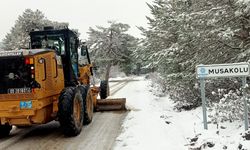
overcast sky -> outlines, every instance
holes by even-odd
[[[154,0],[4,0],[0,2],[0,16],[1,20],[0,27],[0,42],[10,30],[14,26],[15,20],[17,20],[18,16],[22,14],[26,8],[30,8],[34,10],[38,9],[42,11],[48,19],[55,21],[63,22],[67,22],[70,24],[70,28],[74,28],[79,29],[82,39],[86,39],[89,27],[94,27],[97,25],[106,26],[108,20],[110,20],[129,24],[131,27],[129,33],[137,37],[140,37],[140,31],[135,26],[147,26],[147,21],[145,16],[150,14],[149,8],[147,7],[146,2],[150,3]]]

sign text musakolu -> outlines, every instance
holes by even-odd
[[[208,73],[211,74],[217,74],[232,73],[242,73],[250,71],[248,70],[250,69],[246,67],[244,68],[227,68],[213,69],[208,69]]]

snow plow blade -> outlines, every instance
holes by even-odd
[[[126,98],[117,98],[113,99],[97,99],[97,102],[96,111],[109,111],[122,110],[126,110],[125,104],[126,102]]]

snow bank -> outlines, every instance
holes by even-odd
[[[114,150],[153,150],[151,149],[159,150],[184,150],[188,149],[192,150],[197,149],[208,149],[223,150],[221,149],[235,150],[239,147],[247,149],[250,149],[250,142],[241,137],[244,130],[243,122],[225,123],[216,125],[210,123],[208,126],[208,130],[203,130],[202,117],[202,111],[200,107],[194,110],[179,112],[173,111],[173,102],[167,97],[163,97],[159,98],[153,95],[150,91],[149,81],[139,78],[141,80],[131,82],[120,91],[116,93],[116,97],[127,97],[127,107],[131,110],[125,119],[122,127],[123,131],[116,140]]]
[[[123,127],[123,132],[117,139],[115,150],[116,149],[120,150],[125,149],[137,149],[135,150],[144,149],[170,149],[174,150],[174,149],[178,150],[183,149],[184,145],[182,143],[186,141],[183,139],[178,141],[174,140],[176,135],[176,128],[173,130],[168,130],[167,126],[173,126],[172,123],[168,125],[165,119],[169,116],[164,116],[161,112],[169,111],[169,107],[167,103],[163,102],[160,109],[157,103],[162,103],[155,98],[149,91],[149,81],[142,80],[142,78],[138,78],[141,80],[139,82],[137,81],[132,82],[126,86],[123,90],[118,92],[116,95],[120,97],[127,97],[127,106],[131,111],[126,118]],[[167,97],[164,101],[169,102]],[[171,118],[171,116],[168,117]]]

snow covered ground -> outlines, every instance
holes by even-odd
[[[116,139],[115,150],[153,150],[151,149],[160,150],[186,150],[188,149],[193,150],[208,149],[221,150],[226,149],[230,150],[245,149],[250,149],[250,142],[244,139],[241,134],[244,133],[244,129],[243,122],[226,123],[217,125],[213,124],[208,125],[208,130],[203,130],[202,117],[202,111],[200,107],[194,110],[189,111],[177,112],[172,109],[174,105],[168,97],[160,97],[154,96],[149,80],[144,79],[144,77],[137,77],[138,81],[132,81],[121,90],[114,95],[114,97],[127,97],[127,108],[131,110],[125,120],[123,126],[123,131],[120,136]]]

